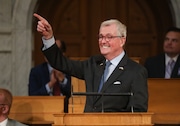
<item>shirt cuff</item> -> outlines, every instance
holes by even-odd
[[[44,46],[42,49],[45,50],[52,46],[55,42],[55,40],[54,36],[51,38],[47,40],[43,38],[45,37],[42,37],[42,39]]]
[[[64,85],[66,85],[68,80],[67,80],[66,76],[61,84]]]
[[[51,89],[49,88],[48,83],[45,85],[46,91],[47,89],[48,94],[52,94],[53,91],[51,87]]]

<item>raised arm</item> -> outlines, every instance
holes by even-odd
[[[49,39],[53,37],[53,31],[51,26],[46,19],[39,15],[35,13],[33,14],[34,16],[35,17],[39,20],[37,26],[37,31],[45,38],[43,39],[47,39],[45,40]]]

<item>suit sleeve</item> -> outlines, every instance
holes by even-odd
[[[44,82],[42,80],[41,79],[40,74],[38,74],[37,70],[36,70],[32,68],[30,72],[29,79],[29,85],[28,83],[29,89],[28,87],[29,92],[28,90],[30,96],[34,95],[38,95],[36,96],[41,95],[49,95],[46,89],[45,85],[46,85],[46,81],[45,83],[44,81],[45,84],[41,84]]]

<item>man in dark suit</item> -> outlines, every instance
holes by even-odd
[[[13,119],[11,119],[7,116],[9,115],[12,103],[13,97],[10,91],[6,89],[0,88],[0,125],[3,126],[28,126],[24,124],[17,121]]]
[[[127,93],[129,92],[133,94],[133,96],[87,96],[86,99],[85,112],[102,112],[100,111],[109,112],[132,112],[130,111],[139,112],[146,112],[148,107],[148,99],[147,76],[147,72],[145,68],[139,64],[131,60],[127,55],[123,48],[125,44],[126,40],[126,26],[117,20],[109,20],[102,23],[99,32],[99,45],[100,51],[102,55],[92,56],[88,60],[82,61],[77,61],[71,60],[64,56],[62,54],[55,43],[52,28],[50,24],[44,18],[37,14],[33,14],[41,21],[38,21],[37,30],[39,32],[43,35],[43,42],[44,44],[43,51],[48,60],[53,67],[80,79],[84,79],[86,84],[86,91],[89,92],[101,93],[105,94],[110,93]],[[108,71],[108,75],[105,76],[106,71]],[[108,62],[111,64],[108,67]],[[103,84],[101,89],[101,84]],[[107,80],[104,79],[107,78]]]
[[[51,95],[49,96],[58,95],[62,95],[66,96],[65,101],[65,106],[66,106],[65,110],[67,113],[68,109],[68,100],[71,95],[71,76],[68,75],[63,73],[62,72],[52,68],[47,59],[45,57],[45,62],[39,65],[32,68],[30,72],[29,79],[29,85],[28,83],[29,89],[29,95],[32,96],[44,96]],[[64,41],[56,40],[56,43],[63,53],[65,56],[66,46]],[[60,92],[57,93],[59,94],[55,94],[55,89],[60,89]],[[57,85],[59,86],[55,87],[57,83],[59,84]]]
[[[147,68],[148,72],[148,77],[151,78],[180,78],[180,43],[180,29],[176,27],[170,27],[167,31],[165,36],[163,48],[164,49],[164,53],[159,55],[147,58],[144,65]],[[169,61],[173,61],[173,63],[171,67],[172,70],[169,73],[168,70],[168,63]]]

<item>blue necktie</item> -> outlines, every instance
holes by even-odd
[[[111,63],[112,62],[108,61],[107,60],[105,68],[104,73],[102,76],[100,84],[98,91],[99,92],[100,92],[102,88],[104,83],[108,78],[108,76],[107,76],[109,72],[109,68],[111,64]]]

